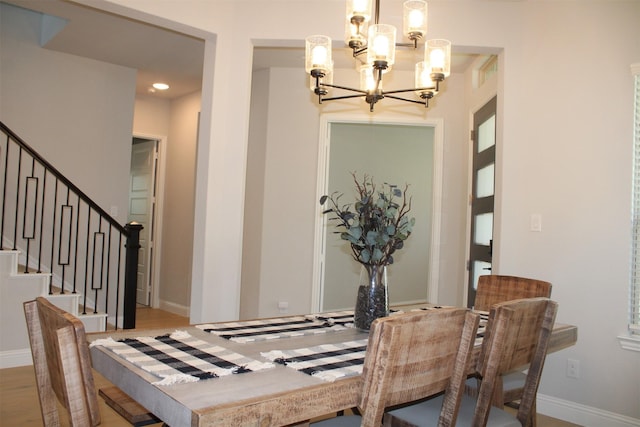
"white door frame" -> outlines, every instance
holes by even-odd
[[[323,114],[320,119],[316,202],[323,195],[328,193],[330,138],[331,125],[335,123],[380,124],[434,127],[433,178],[432,226],[430,257],[430,267],[427,290],[427,301],[436,303],[438,299],[439,265],[441,220],[443,160],[444,127],[443,118],[429,118],[420,120],[397,117],[389,117],[373,120],[370,115],[364,114],[349,115],[339,114]],[[326,240],[325,242],[327,216],[322,214],[324,208],[317,203],[316,207],[314,237],[314,253],[311,308],[316,312],[321,311],[323,304],[324,273]]]
[[[156,180],[155,196],[154,225],[154,249],[151,260],[152,266],[152,278],[151,285],[150,306],[154,308],[159,308],[160,304],[159,290],[160,282],[160,261],[162,234],[163,206],[165,178],[166,154],[166,143],[168,137],[136,132],[132,135],[135,138],[154,140],[158,141]]]

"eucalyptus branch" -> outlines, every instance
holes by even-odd
[[[352,204],[339,205],[339,200],[342,194],[335,192],[328,196],[322,196],[319,203],[323,205],[329,200],[331,206],[322,213],[334,215],[328,219],[338,221],[337,227],[344,227],[344,231],[337,231],[343,240],[350,242],[352,256],[356,261],[366,265],[385,265],[393,263],[393,253],[404,246],[403,241],[408,238],[415,223],[415,218],[409,218],[408,214],[411,209],[411,198],[407,199],[408,183],[402,191],[394,185],[386,183],[382,184],[382,190],[378,191],[373,179],[368,175],[364,175],[360,182],[354,172],[352,174],[358,199]],[[395,202],[395,197],[402,197],[402,204]]]

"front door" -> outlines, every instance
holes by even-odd
[[[468,307],[474,306],[478,277],[487,274],[491,274],[492,264],[494,205],[495,175],[496,134],[496,99],[495,97],[474,114],[474,128],[472,133],[473,145],[471,212],[470,242],[468,268]]]

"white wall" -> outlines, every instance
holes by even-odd
[[[0,8],[1,21],[0,76],[0,119],[10,128],[108,212],[114,207],[118,212],[117,218],[122,224],[126,222],[128,207],[128,178],[136,72],[132,69],[44,49],[39,46],[40,14],[1,3]]]
[[[198,118],[201,102],[200,91],[172,100],[171,105],[171,118],[166,160],[165,195],[162,237],[162,264],[160,274],[160,299],[176,310],[183,309],[183,314],[187,314],[191,296],[191,268],[193,251],[195,168],[197,144]]]
[[[135,101],[135,106],[133,126],[134,134],[149,135],[159,137],[166,137],[169,133],[169,129],[171,113],[171,100],[148,96],[143,96],[137,95]]]
[[[640,1],[482,2],[469,0],[430,2],[430,37],[447,37],[457,46],[480,46],[504,49],[498,99],[499,123],[499,190],[495,250],[500,273],[539,277],[554,283],[553,296],[560,304],[559,321],[579,325],[579,344],[547,358],[541,392],[556,400],[538,405],[543,412],[561,408],[564,417],[586,425],[637,425],[640,414],[640,360],[637,353],[621,350],[615,336],[625,331],[628,295],[632,118],[632,81],[628,66],[640,60]],[[240,282],[243,203],[249,105],[251,41],[301,44],[305,34],[327,33],[339,41],[342,37],[343,2],[325,1],[322,8],[307,0],[189,2],[137,2],[130,0],[105,0],[102,6],[162,24],[208,32],[205,65],[206,79],[203,91],[203,116],[198,154],[196,228],[192,305],[192,321],[218,320],[238,312]],[[279,138],[289,142],[291,159],[310,158],[317,142],[317,118],[300,123],[290,120],[280,122]],[[312,218],[316,201],[312,198],[314,169],[305,168],[293,161],[289,177],[301,199],[296,199],[294,214]],[[299,269],[280,289],[305,299],[311,260],[294,257],[285,264]],[[466,156],[466,126],[451,127],[448,116],[444,144],[451,147],[449,154]],[[283,259],[292,254],[309,254],[308,247],[288,237],[282,241]],[[467,175],[461,164],[453,164],[451,189],[460,190]],[[564,375],[567,357],[581,361],[580,379],[569,379]],[[461,271],[464,255],[444,247],[450,270]],[[296,109],[326,111],[336,107],[318,108],[301,93]],[[465,206],[465,191],[458,191],[442,210]],[[530,213],[542,214],[542,233],[529,231]],[[300,91],[308,84],[305,76],[289,80],[287,90]],[[448,225],[462,238],[459,210]],[[437,102],[464,104],[464,100],[444,97]],[[283,238],[276,227],[265,239]],[[310,226],[299,231],[306,240],[311,234]],[[275,292],[264,299],[267,305],[279,296]],[[399,1],[388,1],[384,8],[399,7]],[[460,275],[451,275],[451,283],[460,283]],[[282,155],[282,148],[265,155]],[[314,10],[313,20],[308,19],[311,6]],[[265,197],[276,204],[279,198]]]
[[[263,231],[262,223],[264,200],[264,188],[265,176],[267,135],[269,110],[268,106],[269,98],[269,70],[257,70],[253,73],[252,80],[251,116],[248,143],[247,162],[247,171],[244,208],[243,242],[241,286],[240,319],[256,318],[260,316],[260,294]]]
[[[134,133],[153,137],[164,138],[163,142],[166,146],[163,151],[165,168],[164,179],[164,193],[159,195],[162,199],[162,217],[159,223],[162,239],[161,252],[156,258],[159,268],[159,288],[156,300],[161,308],[185,316],[189,315],[193,237],[195,162],[198,120],[201,102],[200,91],[172,100],[143,96],[136,97],[134,121]]]

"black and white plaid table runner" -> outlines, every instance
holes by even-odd
[[[340,331],[353,327],[354,315],[353,310],[348,310],[287,317],[264,319],[197,325],[197,327],[205,331],[235,342],[244,343],[266,340],[317,334]],[[411,311],[437,309],[441,306],[414,309]],[[392,310],[391,315],[404,312],[397,310]]]
[[[320,334],[344,330],[353,325],[353,311],[341,311],[339,312],[325,313],[314,315],[296,316],[281,318],[259,319],[255,320],[196,325],[198,328],[235,342],[243,343],[298,336]]]
[[[340,378],[361,374],[368,340],[358,340],[291,350],[278,350],[262,353],[263,357],[280,364],[326,381],[333,381]]]
[[[171,334],[153,337],[145,337],[117,340],[110,338],[93,341],[90,346],[103,346],[124,359],[161,379],[153,384],[158,385],[168,385],[179,383],[192,382],[234,374],[250,372],[274,367],[273,363],[260,362],[231,351],[223,347],[212,344],[196,338],[183,331],[177,331]]]
[[[367,343],[367,339],[353,341],[289,350],[275,350],[262,353],[264,358],[326,381],[333,381],[337,379],[362,374]],[[488,314],[480,313],[481,318],[480,325],[477,332],[475,345],[480,345],[485,333]]]

